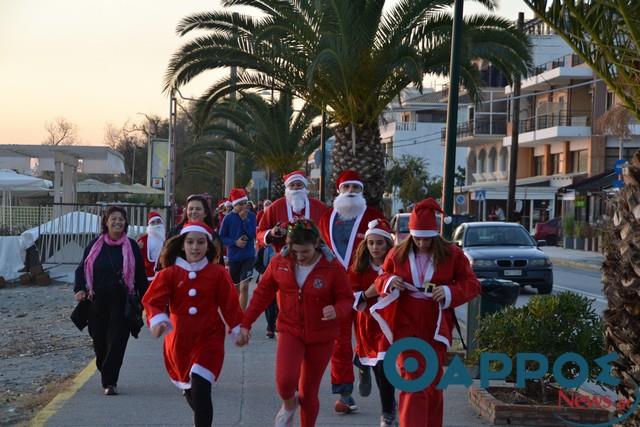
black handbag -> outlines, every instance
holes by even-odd
[[[91,303],[87,298],[78,302],[72,313],[70,317],[75,326],[81,331],[88,325],[89,312]]]
[[[128,292],[125,302],[125,318],[129,326],[130,333],[134,338],[138,338],[139,333],[141,330],[144,324],[142,317],[142,306],[139,298],[137,293],[129,294]]]

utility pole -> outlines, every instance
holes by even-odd
[[[520,98],[521,92],[521,76],[517,73],[512,80],[514,80],[511,105],[512,107],[512,124],[509,173],[508,176],[508,193],[507,198],[506,221],[509,222],[513,221],[515,217],[515,205],[516,181],[518,157],[519,135]],[[518,15],[517,27],[519,32],[524,30],[524,13],[520,12]]]
[[[325,130],[326,122],[326,113],[324,107],[322,113],[320,136],[320,164],[319,196],[320,201],[324,203],[326,198],[325,190],[326,162]]]
[[[173,216],[175,205],[175,154],[175,129],[177,113],[177,101],[174,88],[170,93],[169,131],[168,136],[168,161],[165,186],[165,206],[169,206],[173,218]],[[172,218],[169,218],[169,224],[173,223]]]
[[[235,152],[231,151],[226,151],[225,160],[225,192],[224,196],[228,196],[234,184],[235,176]],[[232,65],[230,72],[231,82],[235,89],[235,84],[237,80],[237,67]],[[235,90],[231,92],[230,97],[231,100],[235,100],[236,98]],[[238,13],[234,13],[234,19],[239,17]],[[238,31],[234,28],[234,32]]]
[[[442,198],[445,215],[453,215],[453,196],[455,172],[455,162],[457,131],[457,118],[459,86],[460,64],[461,35],[463,23],[463,6],[464,0],[455,0],[452,34],[449,73],[450,71],[449,95],[447,113],[446,134],[445,163]],[[442,236],[446,239],[450,239],[452,232],[452,225],[442,221]]]

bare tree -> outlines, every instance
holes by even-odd
[[[48,134],[43,144],[50,145],[74,145],[78,143],[77,126],[71,122],[62,117],[58,117],[54,121],[45,123],[45,129]]]

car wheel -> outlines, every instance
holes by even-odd
[[[553,283],[547,283],[540,285],[536,286],[537,289],[539,294],[550,294],[552,291],[553,287]]]
[[[546,237],[546,239],[547,245],[551,246],[555,246],[558,244],[558,240],[557,236],[553,235]]]

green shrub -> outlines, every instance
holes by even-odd
[[[562,226],[563,232],[564,237],[574,237],[575,225],[575,217],[572,215],[568,215],[563,218],[562,222]]]

